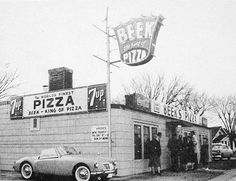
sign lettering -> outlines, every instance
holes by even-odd
[[[167,116],[173,118],[185,121],[196,124],[200,124],[200,118],[192,112],[190,111],[185,111],[169,105],[154,101],[152,101],[151,104],[151,112]]]
[[[100,84],[102,85],[97,85],[89,86],[88,89],[88,109],[89,111],[96,110],[101,110],[106,109],[106,84]]]
[[[17,97],[13,99],[12,99],[10,103],[10,119],[13,119],[22,118],[23,114],[23,97]]]
[[[94,142],[108,142],[108,126],[106,125],[102,125],[98,126],[92,126],[91,129],[91,141]]]
[[[55,92],[50,92],[36,95],[26,96],[24,98],[24,107],[23,116],[25,117],[40,116],[56,114],[71,113],[81,112],[86,111],[88,110],[87,105],[87,89],[85,86],[84,88],[80,88]]]
[[[136,18],[124,24],[119,25],[115,28],[114,29],[118,42],[120,52],[121,60],[128,65],[140,65],[146,63],[152,59],[154,52],[155,48],[156,40],[158,34],[164,18],[161,16],[158,17],[154,16],[152,17]]]

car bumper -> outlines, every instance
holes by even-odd
[[[221,154],[220,153],[216,153],[211,155],[213,156],[211,157],[220,158],[221,158]]]
[[[109,179],[116,175],[117,175],[117,168],[114,168],[116,169],[110,170],[101,171],[91,172],[92,177],[98,180],[101,180],[105,178]]]

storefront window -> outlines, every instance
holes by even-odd
[[[149,157],[149,142],[153,139],[153,135],[158,133],[158,126],[155,126],[143,124],[135,124],[134,127],[134,153],[135,159],[148,159]]]
[[[144,128],[143,132],[144,136],[143,134],[144,149],[144,159],[150,158],[149,157],[149,150],[148,146],[149,148],[150,136],[150,128],[147,126],[142,127]]]
[[[134,136],[135,152],[135,159],[142,159],[142,148],[141,133],[141,126],[139,125],[134,125]]]

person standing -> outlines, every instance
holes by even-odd
[[[196,136],[194,131],[192,131],[191,134],[194,147],[194,159],[195,167],[194,165],[195,169],[199,166],[198,165],[199,161],[198,162],[199,158],[199,152],[200,152],[199,148],[199,144]]]
[[[202,166],[206,166],[208,163],[208,139],[207,138],[203,138],[203,145],[201,147],[201,152],[200,150],[201,156],[201,163],[204,165]]]
[[[178,167],[178,155],[177,157],[178,153],[177,155],[178,151],[177,142],[177,136],[175,132],[170,139],[169,138],[168,144],[167,146],[170,151],[171,155],[171,170],[173,171],[177,171]]]
[[[149,152],[150,150],[150,156],[149,165],[151,168],[152,175],[153,174],[155,174],[156,170],[158,175],[161,175],[161,166],[160,162],[161,150],[160,140],[162,135],[159,131],[158,134],[154,134],[153,137],[154,137],[150,143]]]
[[[186,151],[187,149],[187,155],[186,153],[187,159],[187,163],[186,170],[191,169],[193,169],[194,159],[194,146],[191,135],[187,137],[187,143],[186,147],[187,145]]]
[[[183,156],[184,158],[183,151],[183,141],[181,133],[178,137],[177,142],[177,152],[178,166],[178,170],[176,171],[180,171],[182,167],[183,161]]]
[[[188,137],[187,132],[184,132],[183,143],[182,159],[183,164],[186,165],[188,160],[188,155],[189,153],[187,149],[188,139]]]

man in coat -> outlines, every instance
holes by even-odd
[[[154,137],[150,143],[149,152],[150,150],[150,156],[149,165],[151,168],[152,175],[153,174],[155,174],[156,170],[158,175],[161,175],[161,166],[160,162],[161,150],[160,140],[161,138],[161,134],[159,131],[158,134],[154,134],[154,136],[152,137]]]
[[[167,146],[170,151],[171,155],[171,170],[174,171],[178,171],[178,142],[176,133],[174,133],[170,139],[169,138],[168,144]]]

